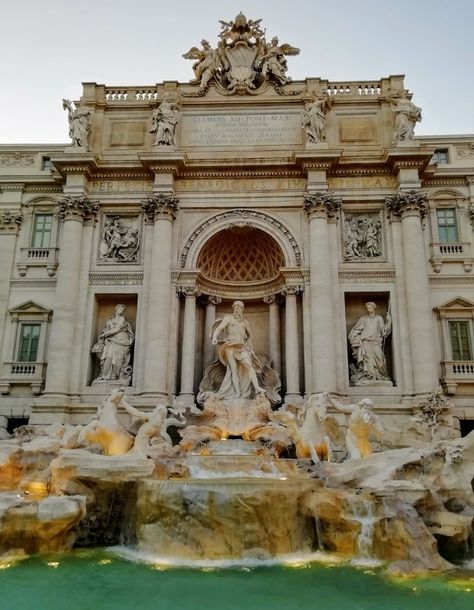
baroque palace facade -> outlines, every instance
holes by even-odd
[[[298,403],[313,392],[328,391],[354,402],[365,396],[372,399],[380,416],[401,422],[413,413],[414,404],[440,386],[451,400],[454,425],[466,434],[474,419],[474,136],[413,136],[421,115],[399,75],[372,81],[332,82],[315,77],[293,82],[287,75],[287,56],[298,54],[298,48],[265,39],[259,23],[241,16],[222,26],[215,49],[205,40],[184,56],[194,61],[195,80],[186,84],[169,81],[146,87],[112,87],[86,82],[78,102],[63,101],[69,117],[71,145],[1,145],[0,150],[0,392],[0,425],[10,430],[19,423],[86,422],[111,388],[125,384],[130,402],[139,407],[196,403],[205,371],[217,356],[210,338],[217,320],[231,312],[234,300],[243,302],[255,352],[265,356],[281,377],[281,402]]]

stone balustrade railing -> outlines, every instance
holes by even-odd
[[[379,81],[368,81],[364,82],[329,82],[326,89],[327,93],[331,96],[339,96],[343,97],[352,96],[379,96],[382,91],[382,83]]]
[[[155,101],[158,97],[158,93],[157,88],[152,86],[148,87],[144,86],[145,87],[105,87],[104,95],[107,102],[110,103],[134,103],[146,101]]]

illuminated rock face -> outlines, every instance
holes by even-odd
[[[304,491],[311,483],[307,481],[257,479],[216,479],[177,481],[144,481],[139,484],[137,510],[137,534],[139,550],[184,559],[226,559],[250,556],[265,557],[312,550],[312,532],[311,521],[300,513],[299,500]]]

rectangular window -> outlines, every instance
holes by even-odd
[[[35,214],[34,219],[33,233],[31,246],[37,248],[47,248],[50,246],[53,218],[53,214]]]
[[[472,360],[472,355],[470,335],[469,322],[467,321],[449,321],[449,325],[453,360],[461,361]]]
[[[439,164],[448,164],[449,162],[448,150],[446,149],[440,149],[435,151],[434,156],[433,154],[432,162]]]
[[[450,243],[459,241],[456,213],[455,208],[440,208],[436,210],[437,217],[439,241],[442,243]]]
[[[50,157],[44,156],[42,159],[42,170],[51,172],[53,169],[53,165]]]
[[[20,339],[18,351],[18,362],[35,362],[37,359],[39,338],[41,325],[39,324],[21,324]]]

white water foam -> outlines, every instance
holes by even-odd
[[[299,553],[259,559],[254,557],[213,560],[214,559],[187,559],[156,555],[139,551],[123,546],[116,546],[107,548],[107,550],[127,560],[151,565],[157,569],[180,568],[211,569],[247,569],[269,566],[286,566],[296,568],[303,568],[313,563],[320,563],[334,565],[344,563],[344,559],[338,556],[319,551],[311,553]]]

